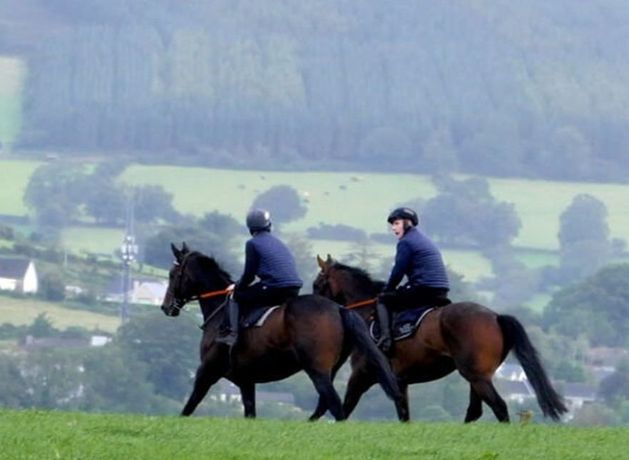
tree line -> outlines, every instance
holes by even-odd
[[[574,9],[570,1],[493,4],[468,0],[416,4],[370,0],[354,4],[326,0],[306,5],[244,1],[190,2],[117,0],[112,2],[61,0],[54,3],[54,20],[63,24],[28,50],[29,75],[26,85],[25,121],[20,144],[24,147],[64,149],[75,152],[107,151],[113,157],[135,152],[146,161],[276,169],[321,167],[420,172],[461,171],[482,174],[582,180],[625,180],[628,163],[622,146],[629,142],[629,92],[621,79],[628,69],[623,56],[627,35],[622,18],[629,16],[629,6],[608,0]],[[43,0],[27,0],[41,10],[40,18],[53,15],[53,6]]]

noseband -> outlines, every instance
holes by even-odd
[[[223,289],[205,292],[198,295],[194,295],[187,298],[181,298],[174,294],[177,292],[181,292],[181,287],[185,265],[188,261],[190,253],[185,256],[181,263],[175,260],[175,265],[180,267],[177,273],[178,277],[176,283],[175,282],[176,287],[173,293],[173,301],[170,305],[179,311],[181,311],[186,304],[195,300],[211,298],[223,295],[226,295],[230,293],[230,289]]]

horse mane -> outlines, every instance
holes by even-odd
[[[383,289],[386,283],[380,280],[374,280],[368,272],[362,268],[349,266],[336,261],[334,264],[334,268],[345,272],[349,274],[357,284],[360,290],[369,292],[374,295],[380,293]]]
[[[231,283],[233,282],[231,275],[223,269],[215,259],[214,257],[206,255],[198,251],[193,251],[189,254],[198,257],[201,263],[202,267],[213,271],[218,272],[219,277]]]

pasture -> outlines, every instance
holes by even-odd
[[[257,195],[275,185],[290,185],[298,191],[308,210],[306,216],[283,227],[286,232],[303,234],[307,228],[323,223],[348,225],[362,229],[368,233],[387,233],[388,229],[385,220],[386,213],[395,205],[418,198],[428,199],[436,193],[430,177],[410,174],[391,174],[336,172],[288,172],[242,171],[171,166],[154,166],[132,165],[121,176],[121,182],[133,185],[155,184],[161,186],[174,195],[173,204],[179,211],[199,216],[212,211],[223,212],[241,220]],[[514,203],[523,225],[514,243],[519,258],[530,267],[557,264],[557,258],[559,217],[574,196],[580,193],[589,193],[604,201],[609,211],[609,222],[612,236],[626,238],[629,234],[629,208],[624,197],[629,196],[629,185],[562,182],[516,179],[489,179],[492,192],[498,199]],[[22,216],[27,212],[22,201],[23,194],[31,174],[40,163],[32,161],[6,161],[0,161],[0,183],[9,185],[0,189],[0,214]],[[63,245],[73,252],[112,253],[119,247],[123,234],[122,229],[75,226],[64,230],[62,236]],[[478,251],[446,249],[443,253],[447,263],[470,282],[491,274],[490,263]],[[329,254],[339,258],[357,250],[354,243],[342,241],[310,240],[314,253]],[[368,250],[384,261],[394,254],[395,239],[391,237],[391,244],[373,243]]]
[[[429,176],[420,175],[337,172],[279,172],[235,171],[167,166],[144,166],[136,165],[128,168],[122,175],[122,180],[131,184],[152,184],[161,185],[174,196],[174,205],[178,210],[198,215],[215,210],[232,214],[236,218],[242,219],[255,197],[272,186],[286,184],[298,190],[309,209],[305,217],[288,225],[287,230],[303,231],[320,223],[352,225],[373,234],[387,232],[386,214],[395,205],[417,198],[428,199],[436,194]],[[513,203],[522,221],[522,227],[514,246],[542,249],[558,249],[559,216],[575,196],[582,193],[594,195],[605,203],[609,212],[609,222],[612,236],[625,237],[629,234],[629,205],[626,199],[629,194],[629,185],[567,182],[515,179],[489,179],[492,193],[500,200]]]
[[[41,163],[33,161],[22,161],[2,160],[0,164],[0,215],[19,216],[27,215],[27,209],[23,201],[24,193],[33,172]]]
[[[180,459],[215,458],[248,459],[362,459],[366,458],[383,459],[411,458],[451,460],[482,459],[534,459],[557,460],[601,459],[612,460],[625,458],[629,445],[627,428],[580,428],[557,425],[477,423],[470,425],[447,423],[346,422],[340,423],[229,419],[191,417],[126,415],[0,410],[0,443],[2,447],[2,459],[116,459],[121,458]]]
[[[337,172],[285,172],[245,171],[169,166],[154,166],[132,165],[120,176],[123,182],[134,185],[154,184],[160,185],[174,196],[174,205],[179,211],[199,216],[212,211],[218,211],[242,219],[257,195],[275,185],[289,185],[298,190],[308,210],[306,216],[285,226],[286,231],[302,232],[321,223],[348,225],[363,229],[368,233],[387,233],[388,229],[385,221],[386,213],[395,205],[417,198],[428,199],[436,193],[429,176],[420,175]],[[627,237],[629,233],[629,185],[489,178],[492,192],[498,199],[513,203],[522,221],[522,227],[514,246],[533,249],[554,250],[558,247],[557,235],[560,215],[575,195],[582,193],[594,195],[605,203],[609,212],[608,220],[613,237]],[[8,186],[1,187],[0,214],[22,216],[27,212],[21,200],[31,173],[40,163],[32,161],[6,161],[0,161],[0,181]]]
[[[16,298],[5,296],[0,296],[0,310],[2,313],[2,323],[9,323],[17,326],[31,324],[36,317],[41,313],[45,313],[52,324],[57,329],[64,330],[71,326],[79,326],[89,330],[96,329],[111,333],[115,333],[120,324],[120,319],[116,316],[102,314],[81,310],[64,308],[58,303],[47,302],[37,299],[32,299]]]

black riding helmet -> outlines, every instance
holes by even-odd
[[[271,224],[271,217],[269,211],[262,209],[252,209],[247,215],[246,220],[246,224],[249,229],[251,233],[268,230],[270,230]]]
[[[413,210],[409,208],[405,207],[401,207],[393,210],[389,215],[387,219],[388,223],[391,224],[396,220],[401,219],[405,219],[410,220],[413,226],[418,226],[418,217],[417,213]]]

